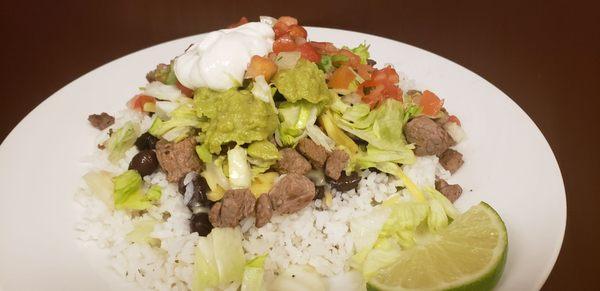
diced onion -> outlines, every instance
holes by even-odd
[[[155,81],[148,84],[145,88],[143,94],[145,95],[154,97],[160,100],[174,101],[183,95],[181,91],[175,86],[170,85],[166,85],[157,81]]]
[[[283,52],[279,53],[276,57],[275,62],[279,69],[293,69],[300,58],[301,55],[300,52],[295,51],[293,52]]]
[[[462,127],[457,124],[454,122],[447,122],[443,127],[457,144],[461,142],[466,138],[466,134]]]
[[[260,16],[259,18],[260,22],[268,25],[273,26],[277,21],[277,19],[273,17],[269,16]]]

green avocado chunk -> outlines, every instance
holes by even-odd
[[[213,153],[219,153],[221,150],[221,145],[230,142],[235,142],[239,145],[255,141],[264,140],[269,136],[274,133],[278,125],[278,118],[271,104],[262,101],[254,97],[250,91],[246,90],[238,90],[234,88],[221,92],[205,88],[195,90],[194,101],[198,116],[203,120],[201,127],[204,137],[204,141],[208,146],[209,151]]]
[[[326,84],[324,73],[318,69],[317,65],[304,59],[300,59],[294,68],[280,71],[273,77],[273,82],[280,93],[290,102],[295,102],[304,99],[311,103],[318,103],[329,100],[331,93]]]

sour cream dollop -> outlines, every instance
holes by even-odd
[[[270,25],[259,22],[251,22],[235,28],[221,30],[209,33],[201,42],[194,44],[182,55],[176,58],[174,65],[175,74],[180,83],[189,88],[194,89],[201,87],[206,87],[216,90],[225,90],[242,84],[244,74],[253,55],[265,55],[271,52],[274,39],[274,31]]]

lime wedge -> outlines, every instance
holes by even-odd
[[[445,229],[431,239],[405,251],[395,264],[380,271],[368,284],[369,290],[489,290],[493,288],[500,278],[505,264],[508,240],[505,225],[495,210],[485,203],[481,202],[460,216]]]

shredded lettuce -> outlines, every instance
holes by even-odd
[[[195,253],[194,276],[192,286],[192,290],[197,291],[229,286],[233,283],[241,283],[243,279],[245,265],[244,252],[242,246],[242,235],[239,228],[214,228],[208,236],[199,238]]]
[[[401,180],[405,186],[411,194],[413,199],[418,202],[422,202],[425,201],[425,197],[423,193],[406,175],[398,165],[392,162],[383,162],[375,164],[376,168],[383,172],[393,175]]]
[[[362,273],[364,277],[367,281],[371,279],[379,270],[389,266],[396,262],[401,255],[402,250],[399,244],[393,239],[383,239],[377,243],[373,249],[367,254],[364,260],[362,267]]]
[[[344,130],[366,141],[379,149],[390,150],[396,150],[401,147],[405,146],[406,142],[402,130],[404,123],[404,116],[402,102],[392,99],[386,99],[379,107],[368,112],[368,114],[364,115],[365,107],[360,105],[353,106],[352,109],[347,110],[342,116],[336,115],[336,124]]]
[[[282,272],[277,277],[270,285],[270,290],[276,290],[297,291],[302,290],[321,291],[332,290],[328,288],[328,282],[318,273],[311,267],[307,265],[303,266],[299,265],[291,265]]]
[[[264,75],[260,75],[256,77],[255,76],[251,91],[251,92],[255,97],[262,101],[271,104],[276,110],[274,101],[273,96],[276,90],[273,90],[270,86],[266,81]]]
[[[357,128],[362,129],[369,127],[374,122],[375,114],[369,116],[370,108],[368,104],[360,103],[361,104],[356,104],[352,106],[348,106],[346,111],[345,109],[342,115],[342,118],[352,123],[353,127]]]
[[[247,262],[244,271],[241,288],[241,291],[261,291],[265,290],[264,281],[264,263],[267,257],[266,253],[266,255],[258,256]]]
[[[200,120],[197,116],[193,104],[189,103],[186,103],[181,105],[170,113],[171,119],[164,121],[158,117],[156,118],[148,131],[151,134],[157,137],[162,137],[169,141],[174,141],[176,142],[184,139],[190,135],[194,128],[199,128],[202,124]]]
[[[375,206],[368,215],[354,218],[350,221],[350,234],[353,239],[355,248],[358,253],[366,249],[371,249],[377,240],[380,232],[391,213],[391,207]]]
[[[167,120],[171,118],[171,112],[172,112],[179,107],[179,104],[175,102],[167,101],[157,101],[155,104],[155,112],[158,118],[162,119],[163,120]],[[150,103],[144,103],[147,104],[152,104]]]
[[[177,127],[170,130],[164,134],[163,133],[162,138],[168,141],[174,142],[178,142],[188,137],[193,134],[193,129],[190,127],[181,126],[183,127]]]
[[[161,188],[154,184],[147,192],[144,196],[142,189],[143,180],[141,176],[136,170],[128,170],[122,174],[113,178],[114,189],[113,193],[114,197],[114,205],[116,209],[140,210],[144,210],[150,207],[152,204],[160,199],[162,192]]]
[[[422,108],[421,106],[415,104],[409,103],[405,105],[404,114],[405,112],[403,122],[405,125],[408,121],[409,120],[421,114]]]
[[[425,202],[397,201],[397,202],[386,205],[392,209],[391,214],[388,218],[379,234],[380,238],[393,238],[404,248],[408,248],[414,246],[416,241],[415,235],[418,227],[421,223],[425,221],[429,213],[429,205]]]
[[[317,63],[318,68],[324,72],[325,73],[327,73],[333,70],[334,69],[331,55],[322,54],[321,59],[320,59],[319,63]]]
[[[428,227],[431,232],[436,232],[446,227],[449,223],[451,219],[455,219],[458,217],[459,213],[450,201],[442,194],[435,189],[431,187],[426,187],[422,190],[427,194],[430,208],[430,214],[428,217]]]
[[[140,133],[139,125],[131,121],[123,125],[122,127],[115,131],[105,143],[106,148],[109,153],[108,159],[113,163],[115,163],[120,160],[125,156],[125,152],[133,146],[136,140]]]
[[[312,140],[317,144],[321,145],[326,151],[331,152],[335,147],[336,146],[335,141],[328,136],[317,126],[313,124],[309,124],[306,128],[306,133],[310,138]]]
[[[368,52],[369,46],[364,43],[363,43],[358,46],[354,48],[350,49],[350,51],[359,56],[361,64],[367,64],[367,59],[369,59],[370,55],[369,50]]]
[[[114,210],[113,190],[114,186],[113,187],[112,176],[109,172],[103,171],[93,171],[84,175],[83,178],[89,189],[92,194],[93,194],[106,204],[109,210]]]
[[[205,170],[201,174],[206,180],[208,185],[211,190],[207,195],[210,200],[215,201],[221,199],[225,191],[229,189],[230,187],[229,181],[223,171],[223,162],[226,156],[220,156],[217,158],[212,160],[212,162],[205,164]]]
[[[120,205],[124,203],[132,196],[136,194],[141,190],[142,184],[142,177],[137,171],[133,170],[128,170],[122,174],[113,178],[114,190],[114,202],[115,206]]]
[[[305,136],[305,130],[307,125],[314,124],[318,111],[318,107],[317,105],[302,101],[299,101],[294,103],[286,102],[279,105],[279,117],[280,123],[278,129],[279,138],[283,146],[294,146],[301,138]]]
[[[378,163],[387,162],[391,162],[399,164],[412,164],[415,162],[416,158],[412,149],[415,147],[412,145],[407,145],[400,147],[396,150],[383,150],[376,147],[370,144],[366,145],[366,151],[360,151],[353,162],[361,169],[365,169],[369,168],[376,167]]]
[[[211,234],[206,237],[199,237],[198,240],[195,252],[194,269],[194,274],[192,286],[192,291],[204,291],[210,288],[217,287],[220,283],[220,278],[214,255],[214,247]],[[213,232],[217,230],[216,227]]]
[[[339,96],[335,95],[334,96],[333,100],[330,105],[330,109],[334,112],[339,114],[343,114],[344,113],[351,108],[351,106],[343,101],[342,100]]]
[[[250,187],[252,178],[252,174],[248,163],[246,150],[240,146],[236,146],[236,147],[228,151],[227,155],[228,159],[228,168],[230,185],[232,189],[241,189]]]
[[[350,263],[352,267],[361,271],[364,277],[368,280],[380,270],[392,264],[399,256],[401,251],[418,245],[419,239],[425,239],[430,233],[435,233],[448,226],[451,220],[458,216],[458,212],[449,200],[436,190],[430,187],[422,189],[426,195],[426,199],[421,201],[408,201],[401,199],[399,195],[392,196],[379,206],[375,207],[368,216],[352,219],[350,226],[357,253],[351,257]],[[398,165],[389,162],[384,169],[391,170]]]
[[[349,60],[348,56],[340,54],[336,55],[333,55],[331,56],[331,60],[335,67],[336,66],[340,66],[340,64],[344,63],[349,61]]]
[[[157,201],[161,198],[162,194],[162,188],[158,185],[152,185],[148,190],[146,193],[146,199],[150,200],[151,201]]]
[[[154,230],[154,228],[158,222],[152,218],[148,218],[150,219],[145,219],[134,222],[134,228],[131,232],[126,235],[126,239],[130,242],[141,244],[141,243],[145,243],[150,245],[156,247],[160,246],[160,240],[156,238],[151,237],[151,234]]]

